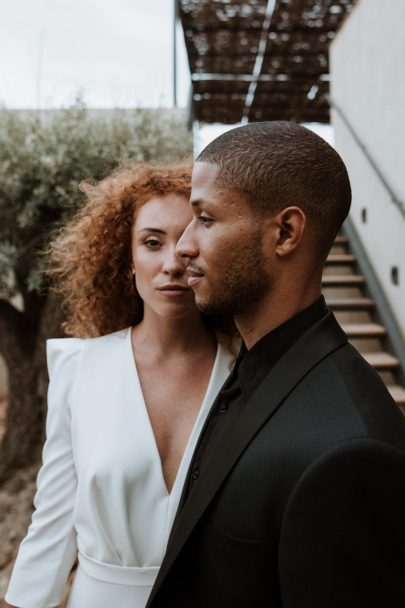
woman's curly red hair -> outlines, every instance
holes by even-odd
[[[126,327],[136,325],[142,319],[143,311],[142,301],[131,280],[132,269],[131,248],[131,230],[136,210],[154,196],[171,193],[189,198],[191,187],[191,163],[152,165],[136,163],[123,166],[97,184],[85,182],[80,185],[87,198],[86,203],[59,233],[49,247],[50,265],[47,273],[53,279],[53,289],[64,301],[65,319],[63,327],[66,334],[81,337],[90,337],[108,334]]]

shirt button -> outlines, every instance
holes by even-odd
[[[222,403],[219,409],[220,414],[222,414],[226,413],[226,412],[228,408],[228,407],[227,403]]]
[[[197,466],[195,466],[192,472],[192,477],[195,481],[196,480],[199,478],[199,467]]]

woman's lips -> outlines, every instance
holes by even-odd
[[[169,286],[161,288],[160,287],[159,291],[168,297],[173,297],[184,296],[190,294],[190,288],[189,288],[185,286]]]

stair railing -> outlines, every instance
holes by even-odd
[[[330,98],[329,101],[330,105],[337,113],[345,125],[366,158],[388,194],[391,200],[398,208],[403,218],[405,218],[405,205],[395,194],[384,175],[371,155],[342,110],[334,100]]]

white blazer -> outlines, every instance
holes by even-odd
[[[70,569],[78,555],[79,566],[68,604],[70,608],[109,608],[114,605],[124,608],[141,608],[145,605],[162,560],[193,451],[205,419],[216,396],[230,371],[233,357],[219,345],[208,388],[189,440],[171,494],[166,491],[159,454],[143,397],[132,351],[130,328],[110,335],[92,339],[56,339],[48,341],[48,364],[50,379],[48,398],[47,437],[43,452],[43,464],[38,475],[34,514],[27,535],[21,544],[6,596],[8,603],[24,608],[53,608],[60,603]]]

